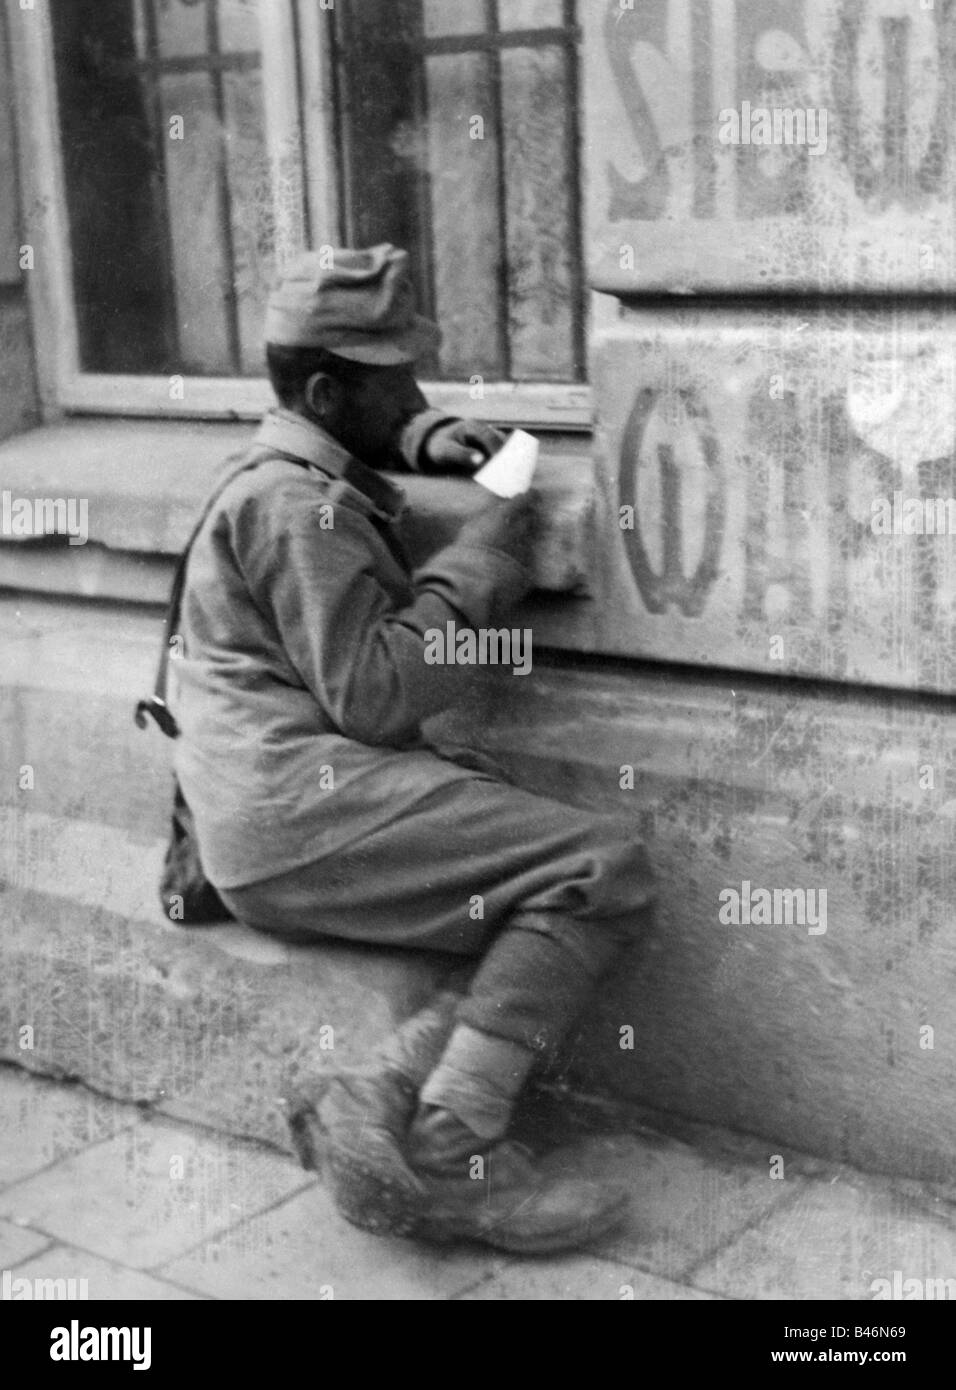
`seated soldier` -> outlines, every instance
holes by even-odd
[[[300,257],[270,300],[266,332],[269,372],[280,407],[266,415],[255,445],[263,460],[235,477],[216,500],[190,552],[181,609],[185,656],[179,671],[177,773],[193,815],[206,873],[238,920],[267,933],[449,951],[475,964],[466,993],[442,995],[379,1050],[370,1066],[335,1076],[314,1118],[296,1119],[305,1162],[316,1134],[339,1208],[357,1225],[435,1240],[474,1239],[508,1250],[531,1252],[580,1246],[620,1221],[625,1197],[618,1189],[594,1182],[547,1179],[520,1147],[506,1138],[517,1097],[537,1061],[554,1054],[593,990],[641,928],[652,893],[644,852],[620,823],[533,794],[439,756],[422,742],[421,722],[468,696],[475,673],[467,666],[429,664],[424,658],[427,630],[497,625],[530,590],[534,496],[488,500],[447,546],[412,573],[395,532],[404,494],[378,470],[395,468],[398,448],[408,469],[472,471],[503,442],[491,427],[429,412],[412,365],[439,341],[437,326],[416,315],[406,253],[384,246]],[[474,1181],[476,1156],[490,1164],[491,1183]],[[468,911],[475,894],[484,900],[480,921]]]

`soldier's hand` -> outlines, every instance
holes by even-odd
[[[504,552],[526,567],[530,567],[534,540],[540,528],[542,513],[542,501],[540,493],[532,489],[511,499],[502,499],[490,494],[488,504],[465,524],[459,534],[459,540]]]
[[[430,463],[437,468],[459,471],[472,474],[504,446],[505,436],[491,426],[482,421],[463,419],[446,424],[434,430],[425,443],[424,452]]]

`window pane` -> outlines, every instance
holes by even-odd
[[[340,89],[345,95],[341,128],[346,238],[354,244],[386,239],[411,250],[421,308],[437,317],[445,336],[436,367],[441,377],[557,381],[581,380],[584,301],[578,228],[577,120],[572,108],[571,64],[577,61],[574,30],[563,25],[564,7],[538,3],[508,7],[510,20],[525,26],[560,20],[558,35],[516,47],[490,30],[447,44],[448,31],[464,23],[462,6],[425,6],[426,32],[419,30],[417,0],[390,0],[387,23],[382,0],[363,0],[363,5],[339,7]],[[480,10],[477,5],[467,15],[477,30]],[[440,21],[445,33],[432,32]]]
[[[413,45],[420,0],[363,0],[362,6],[342,6],[343,37],[339,86],[346,118],[341,124],[345,241],[355,247],[389,241],[409,250],[421,309],[428,314],[432,309],[428,187],[429,165],[424,71]]]
[[[165,58],[200,54],[206,52],[206,41],[208,17],[206,0],[142,0],[147,8],[152,7],[154,14],[160,55]]]
[[[177,115],[185,122],[185,139],[166,142],[165,180],[175,285],[176,321],[182,371],[224,373],[230,370],[228,283],[229,267],[221,229],[223,209],[220,175],[221,150],[212,81],[206,73],[164,75],[160,82],[164,127]]]
[[[259,51],[260,35],[258,12],[259,0],[219,0],[218,11],[220,38],[220,47],[224,52],[243,51]]]
[[[263,374],[263,326],[269,289],[274,270],[275,214],[269,165],[262,136],[264,116],[261,72],[226,72],[223,77],[226,122],[235,288],[241,372],[245,375]]]
[[[562,0],[498,0],[499,27],[504,31],[526,28],[560,27],[563,23]]]
[[[489,59],[482,55],[458,54],[428,59],[429,156],[431,172],[432,247],[434,260],[435,312],[444,334],[440,354],[441,376],[466,379],[475,374],[499,378],[505,373],[499,341],[500,321],[497,284],[500,271],[497,137],[493,127],[486,127],[483,139],[471,139],[471,114],[486,110],[489,87]]]
[[[137,55],[129,6],[97,0],[78,0],[51,8],[71,242],[81,362],[89,370],[109,372],[174,371],[175,356],[169,330],[165,266],[168,249],[158,211],[161,190],[161,160],[144,88],[131,66]]]
[[[266,148],[255,0],[73,0],[52,10],[82,367],[90,371],[262,375],[261,325],[274,248],[274,219]]]
[[[566,5],[550,0],[499,0],[501,28],[556,25],[559,33],[541,41],[524,34],[521,48],[486,27],[490,0],[365,0],[335,7],[342,239],[354,246],[389,240],[409,249],[422,311],[439,319],[445,336],[439,356],[421,365],[426,376],[559,381],[580,379],[584,296],[581,284],[575,114],[571,109],[571,65],[577,59],[573,29],[561,34]],[[82,367],[88,371],[210,375],[261,374],[262,315],[274,265],[275,211],[265,140],[257,0],[75,0],[51,7]]]
[[[427,37],[434,37],[474,33],[479,33],[485,28],[485,0],[424,0],[424,31]]]
[[[573,210],[568,152],[568,119],[562,89],[563,54],[551,47],[542,50],[510,49],[502,55],[507,213],[508,304],[513,375],[518,379],[569,379],[574,375],[572,259],[577,253],[571,237]]]

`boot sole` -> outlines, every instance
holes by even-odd
[[[505,1228],[478,1229],[463,1222],[457,1227],[447,1224],[432,1224],[426,1216],[413,1233],[417,1238],[436,1244],[445,1245],[465,1242],[476,1243],[516,1254],[528,1256],[553,1254],[569,1250],[586,1248],[621,1225],[627,1213],[627,1201],[588,1222],[587,1231],[582,1234],[580,1227],[536,1236],[509,1234]]]
[[[437,1219],[429,1212],[427,1195],[393,1179],[384,1178],[380,1170],[369,1165],[367,1155],[340,1144],[332,1145],[317,1115],[300,1114],[291,1126],[294,1144],[303,1167],[317,1172],[329,1189],[339,1213],[354,1226],[374,1234],[410,1237],[433,1244],[475,1243],[522,1256],[546,1255],[589,1246],[622,1224],[628,1205],[626,1197],[589,1221],[585,1230],[578,1226],[533,1236],[508,1233],[505,1221],[498,1227],[483,1228],[466,1218]]]
[[[354,1155],[313,1143],[313,1152],[318,1152],[322,1162],[318,1170],[331,1193],[338,1211],[352,1225],[373,1234],[411,1238],[438,1245],[476,1243],[514,1254],[529,1256],[554,1254],[573,1249],[583,1249],[617,1228],[625,1219],[628,1203],[624,1201],[589,1222],[585,1234],[579,1227],[533,1236],[509,1234],[505,1227],[478,1229],[471,1223],[449,1224],[436,1222],[423,1207],[421,1197],[385,1180]]]
[[[337,1209],[344,1218],[357,1227],[374,1233],[404,1236],[413,1234],[421,1214],[420,1197],[387,1179],[352,1155],[339,1150],[326,1151],[323,1157],[322,1173],[332,1193]]]

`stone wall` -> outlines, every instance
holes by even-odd
[[[579,7],[584,30],[584,109],[589,180],[587,243],[597,287],[621,293],[651,290],[683,294],[713,291],[851,293],[947,291],[956,275],[956,217],[953,200],[956,147],[953,114],[956,97],[956,14],[948,0],[588,0]]]

